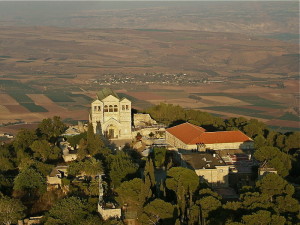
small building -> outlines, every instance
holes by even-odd
[[[202,181],[206,182],[212,187],[228,187],[229,185],[228,179],[229,171],[229,167],[222,159],[217,153],[205,152],[195,152],[191,153],[180,153],[181,157],[181,166],[193,169]]]
[[[157,125],[157,123],[154,119],[153,120],[149,114],[137,113],[138,114],[134,114],[134,127],[145,127],[150,126]]]
[[[67,172],[68,166],[55,166],[57,167],[53,168],[49,176],[47,176],[47,184],[56,187],[60,187],[62,184],[62,178],[67,177]]]
[[[70,143],[66,141],[60,141],[59,144],[60,149],[62,150],[63,154],[62,156],[65,162],[69,162],[73,161],[77,159],[77,150],[73,150],[75,149],[70,145]]]
[[[268,165],[267,161],[264,161],[260,166],[258,169],[258,179],[259,179],[263,178],[266,174],[273,173],[277,174],[277,170],[275,168],[268,166]]]
[[[166,129],[166,142],[170,145],[179,150],[181,149],[188,150],[195,150],[199,148],[199,147],[204,149],[211,150],[239,149],[243,149],[247,150],[250,149],[254,149],[254,141],[242,132],[238,130],[234,131],[226,131],[208,132],[203,128],[186,122],[182,124]]]

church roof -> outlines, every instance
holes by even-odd
[[[188,123],[184,123],[167,129],[165,130],[186,144],[191,144],[193,145],[199,143],[209,144],[222,143],[229,143],[242,142],[251,141],[253,140],[239,130],[235,131],[227,131],[209,132],[205,132],[205,129],[201,127]]]
[[[118,95],[110,88],[104,88],[100,90],[97,94],[97,98],[100,100],[102,100],[107,97],[111,95],[119,99],[120,99]]]

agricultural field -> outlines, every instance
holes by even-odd
[[[78,29],[47,27],[36,29],[32,27],[21,27],[17,28],[8,26],[1,29],[0,40],[7,44],[0,46],[0,124],[23,122],[34,123],[56,115],[68,120],[88,120],[89,107],[99,90],[104,87],[111,87],[122,97],[126,97],[132,101],[133,108],[143,110],[161,102],[179,105],[186,108],[202,110],[224,118],[239,116],[258,119],[274,127],[297,129],[300,127],[299,120],[299,64],[298,44],[260,37],[252,37],[250,41],[248,35],[198,31],[168,31],[164,29]]]

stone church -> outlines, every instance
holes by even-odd
[[[132,125],[131,112],[131,101],[125,98],[120,98],[112,89],[108,88],[104,88],[97,93],[97,99],[91,103],[91,108],[89,116],[89,122],[92,123],[95,133],[101,133],[106,137],[110,139],[127,139],[131,138],[131,129]]]

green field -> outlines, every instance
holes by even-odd
[[[245,108],[232,106],[212,106],[210,107],[205,107],[202,109],[206,109],[215,111],[231,113],[244,115],[253,116],[257,116],[255,115],[259,114],[263,112],[259,110]]]
[[[54,102],[76,102],[73,99],[68,96],[68,93],[63,93],[65,92],[56,91],[58,92],[48,92],[44,94]]]
[[[21,104],[22,103],[33,103],[33,100],[25,94],[23,93],[8,93],[10,96],[14,98],[17,102]]]
[[[83,94],[78,94],[68,93],[67,95],[71,97],[78,98],[82,98],[89,102],[92,102],[93,100],[94,99],[90,97]]]
[[[31,112],[48,112],[48,110],[43,107],[39,105],[37,105],[34,103],[21,103],[19,104],[26,108]]]
[[[299,116],[289,113],[286,113],[278,119],[282,120],[295,121],[300,121],[300,120]]]
[[[248,95],[242,96],[244,95],[239,95],[227,93],[192,93],[193,95],[204,96],[224,96],[237,99],[245,102],[249,103],[254,106],[261,107],[276,109],[285,108],[281,103],[266,99],[262,98],[258,96]]]
[[[142,100],[137,99],[131,96],[124,93],[118,93],[118,96],[121,98],[125,97],[126,98],[132,102],[132,105],[134,105],[140,108],[145,109],[146,109],[153,106],[153,104],[149,102]]]

